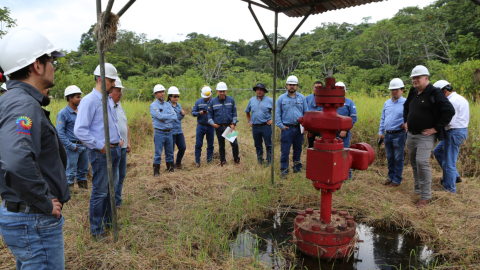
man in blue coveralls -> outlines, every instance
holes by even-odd
[[[323,83],[320,81],[315,81],[313,87],[313,92],[312,94],[307,96],[306,99],[307,107],[307,111],[322,111],[322,107],[321,106],[317,106],[315,102],[315,88],[318,87],[322,87]],[[319,137],[322,135],[319,133],[310,133],[309,131],[308,140],[308,148],[312,148],[314,144],[315,138],[315,137]]]
[[[300,159],[303,141],[303,135],[300,129],[300,124],[298,123],[298,119],[303,116],[307,110],[307,106],[305,98],[302,94],[296,92],[298,85],[298,78],[295,76],[291,76],[287,78],[286,84],[287,92],[283,94],[277,99],[276,106],[276,126],[282,130],[281,135],[281,158],[280,158],[282,178],[286,178],[289,171],[289,160],[290,148],[293,143],[293,173],[301,172],[302,165]]]
[[[153,89],[156,99],[150,106],[150,114],[151,112],[153,126],[155,130],[154,132],[155,154],[153,163],[154,177],[158,177],[160,173],[161,155],[164,148],[165,150],[165,160],[167,167],[167,171],[174,172],[173,146],[172,131],[172,123],[178,118],[171,104],[165,101],[165,89],[162,85],[158,84]]]
[[[88,154],[86,146],[74,135],[74,126],[76,121],[78,109],[77,108],[80,103],[82,92],[76,85],[66,87],[64,95],[68,103],[66,107],[61,110],[57,115],[57,135],[67,151],[67,164],[66,173],[69,187],[73,189],[75,177],[77,179],[77,183],[79,188],[87,189],[88,188],[86,176],[88,169]]]
[[[192,110],[192,116],[197,117],[196,137],[195,150],[195,157],[196,167],[199,168],[200,166],[200,161],[203,143],[203,139],[206,135],[207,143],[207,163],[210,163],[212,160],[214,148],[214,135],[215,129],[208,122],[208,114],[209,104],[211,100],[212,91],[209,86],[204,86],[201,91],[201,98],[196,101],[194,106]]]
[[[357,120],[357,114],[356,107],[353,101],[345,97],[345,101],[344,106],[338,108],[336,113],[342,116],[346,116],[351,117],[353,121],[352,124],[352,129]],[[339,137],[343,140],[344,148],[348,148],[350,145],[351,134],[350,130],[346,131],[340,131],[337,133],[337,137]],[[345,92],[347,92],[347,88],[343,82],[338,82],[334,85],[337,86],[343,86],[345,90]],[[349,179],[351,179],[351,170],[350,168],[349,175]]]
[[[218,96],[211,101],[210,106],[208,110],[208,123],[213,126],[216,130],[217,139],[219,144],[219,148],[221,165],[222,166],[226,164],[225,152],[225,139],[222,135],[227,128],[230,127],[232,131],[234,130],[237,122],[237,112],[235,102],[232,97],[226,96],[227,86],[224,82],[219,82],[216,88]],[[235,164],[239,164],[240,160],[239,155],[239,151],[237,139],[235,139],[233,143],[231,143],[234,160]]]
[[[257,155],[257,160],[259,164],[263,164],[264,161],[263,156],[262,138],[265,143],[267,163],[267,166],[270,165],[271,157],[272,139],[271,141],[272,130],[271,123],[272,125],[271,113],[273,109],[273,99],[264,95],[267,93],[266,86],[262,83],[258,83],[252,90],[256,92],[256,96],[251,98],[245,110],[249,126],[252,127],[252,132]],[[251,111],[253,115],[249,115]]]
[[[404,105],[406,98],[402,97],[405,87],[403,82],[400,78],[395,78],[390,83],[389,88],[392,98],[386,101],[383,107],[379,131],[379,139],[385,139],[385,147],[388,165],[388,179],[382,184],[384,184],[390,187],[397,187],[401,184],[404,165],[404,157],[406,137],[406,132],[403,128],[403,119]]]

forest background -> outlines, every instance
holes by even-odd
[[[441,79],[447,79],[458,92],[474,102],[480,98],[480,7],[468,0],[437,0],[425,8],[409,7],[400,10],[393,18],[371,23],[368,16],[359,24],[334,22],[324,23],[311,31],[294,36],[279,57],[277,86],[283,88],[287,76],[292,75],[299,77],[301,91],[311,92],[313,81],[324,79],[330,69],[335,77],[346,84],[350,92],[360,92],[371,96],[388,95],[388,82],[395,77],[402,78],[408,89],[412,86],[409,76],[413,66],[421,64],[429,68],[432,82]],[[220,80],[226,82],[230,89],[250,89],[258,82],[264,82],[269,89],[273,87],[273,57],[264,39],[248,42],[243,40],[231,41],[194,32],[187,35],[184,41],[167,43],[159,39],[147,39],[145,34],[123,29],[118,31],[118,38],[107,54],[107,60],[117,68],[126,89],[124,99],[135,99],[148,102],[154,98],[152,91],[154,84],[161,84],[168,88],[173,85],[186,90],[199,90],[205,85],[215,86]],[[67,52],[66,57],[58,59],[55,77],[56,85],[50,93],[56,98],[63,98],[63,91],[68,86],[74,84],[81,88],[84,93],[89,93],[94,86],[93,71],[98,64],[98,53],[92,25],[81,37],[78,50]],[[15,20],[10,18],[8,8],[0,9],[1,35],[6,33],[2,30],[15,27]],[[184,91],[183,101],[192,101],[199,97],[197,91]],[[247,91],[235,92],[235,97],[251,97],[251,93]],[[285,37],[279,36],[279,45],[285,41]],[[273,33],[269,37],[273,42]]]

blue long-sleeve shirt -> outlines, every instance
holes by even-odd
[[[93,88],[93,91],[84,97],[80,103],[74,128],[74,133],[77,138],[85,144],[88,148],[93,149],[102,150],[105,145],[105,140],[103,116],[102,103],[102,96],[100,92]],[[117,115],[114,107],[114,103],[110,96],[108,97],[107,104],[109,129],[110,143],[114,144],[119,143],[122,138],[119,132]]]
[[[404,108],[404,104],[407,98],[401,97],[395,102],[391,99],[387,100],[384,104],[382,112],[379,130],[379,135],[383,135],[387,131],[393,131],[400,130],[402,125],[404,122],[403,114]]]
[[[184,117],[181,112],[182,110],[182,108],[180,104],[178,102],[174,107],[171,103],[172,102],[167,102],[170,103],[175,112],[177,117],[177,119],[176,120],[172,122],[172,135],[182,134],[183,133],[182,126],[182,122],[181,122]]]
[[[308,111],[322,111],[322,107],[321,106],[317,106],[315,102],[315,98],[314,94],[313,94],[306,96],[307,110]]]
[[[211,100],[207,102],[203,99],[205,98],[201,98],[196,101],[191,113],[193,115],[191,116],[197,117],[197,122],[200,124],[204,125],[208,125],[208,115],[206,114],[201,115],[200,112],[201,111],[208,111],[210,104]]]
[[[271,113],[273,109],[273,99],[269,97],[265,96],[260,100],[255,96],[250,99],[248,104],[245,110],[246,114],[252,112],[251,119],[250,123],[255,124],[264,124],[268,121],[272,119],[271,114]]]
[[[157,98],[150,106],[150,114],[151,112],[153,126],[155,129],[164,130],[172,129],[172,123],[177,119],[177,115],[174,110],[171,104],[167,102],[160,102]]]
[[[352,129],[357,120],[357,112],[356,107],[353,101],[347,98],[345,98],[345,101],[344,106],[337,109],[337,114],[338,114],[342,116],[346,116],[351,117],[353,121],[352,124]]]
[[[208,110],[208,122],[210,125],[217,124],[231,124],[231,123],[235,124],[238,122],[237,117],[237,111],[234,99],[232,97],[226,96],[225,100],[221,100],[217,97],[211,100],[210,106]]]
[[[304,116],[305,112],[307,112],[307,106],[305,98],[301,93],[296,92],[294,97],[289,96],[288,91],[280,96],[277,100],[276,105],[276,109],[275,113],[276,117],[275,121],[276,126],[282,129],[287,125],[297,125],[299,118]]]
[[[60,140],[66,149],[73,151],[78,147],[72,142],[81,141],[74,135],[74,127],[77,117],[77,113],[68,105],[58,112],[57,117],[57,122],[56,127],[58,136]]]

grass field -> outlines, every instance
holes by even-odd
[[[165,167],[162,163],[162,175],[157,178],[152,178],[153,142],[153,131],[147,103],[127,101],[122,104],[127,113],[132,136],[132,152],[128,157],[127,177],[124,186],[124,202],[119,214],[120,233],[118,242],[114,243],[111,239],[101,243],[94,243],[89,234],[88,211],[89,193],[76,188],[70,201],[65,205],[63,213],[66,220],[64,228],[66,264],[67,269],[260,269],[263,265],[251,258],[233,258],[230,254],[229,245],[233,236],[243,228],[262,220],[272,211],[294,211],[308,207],[319,208],[320,196],[304,173],[292,175],[287,179],[275,178],[275,185],[270,184],[270,169],[257,165],[253,140],[243,112],[247,100],[237,101],[240,122],[238,126],[241,165],[233,165],[231,150],[227,145],[227,166],[220,167],[218,158],[210,165],[206,165],[204,148],[201,168],[194,168],[195,120],[189,113],[182,123],[187,145],[184,161],[185,169],[172,173],[163,173]],[[458,185],[457,195],[433,192],[432,204],[420,210],[414,207],[415,199],[411,167],[406,162],[403,185],[393,190],[380,184],[386,178],[387,170],[384,149],[376,149],[376,161],[368,170],[354,172],[353,181],[346,183],[333,195],[335,208],[349,211],[359,221],[382,227],[395,228],[406,234],[412,234],[420,238],[435,251],[439,264],[445,267],[456,266],[467,270],[480,263],[480,236],[478,232],[480,225],[480,190],[478,152],[480,147],[475,144],[480,138],[480,108],[472,103],[469,138],[462,148],[459,166],[464,182]],[[354,128],[352,142],[365,142],[375,145],[378,135],[379,118],[385,98],[369,98],[361,96],[351,96],[358,108],[359,120]],[[5,244],[0,241],[0,268],[14,269],[14,260]],[[53,102],[48,109],[52,111],[52,122],[59,109],[65,107],[67,102]],[[442,175],[437,164],[432,158],[434,186],[439,187],[438,178]],[[293,249],[283,250],[281,255],[292,262]],[[277,173],[279,168],[280,147],[277,141],[275,155]],[[182,104],[188,112],[189,106]],[[301,157],[305,163],[305,153]]]

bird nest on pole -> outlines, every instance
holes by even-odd
[[[119,22],[119,16],[113,13],[109,13],[108,20],[106,23],[105,27],[101,27],[103,24],[105,13],[106,12],[102,12],[99,18],[95,27],[94,32],[96,35],[98,41],[103,44],[103,53],[105,54],[107,50],[112,44],[116,42],[117,38],[117,30],[120,25]]]

